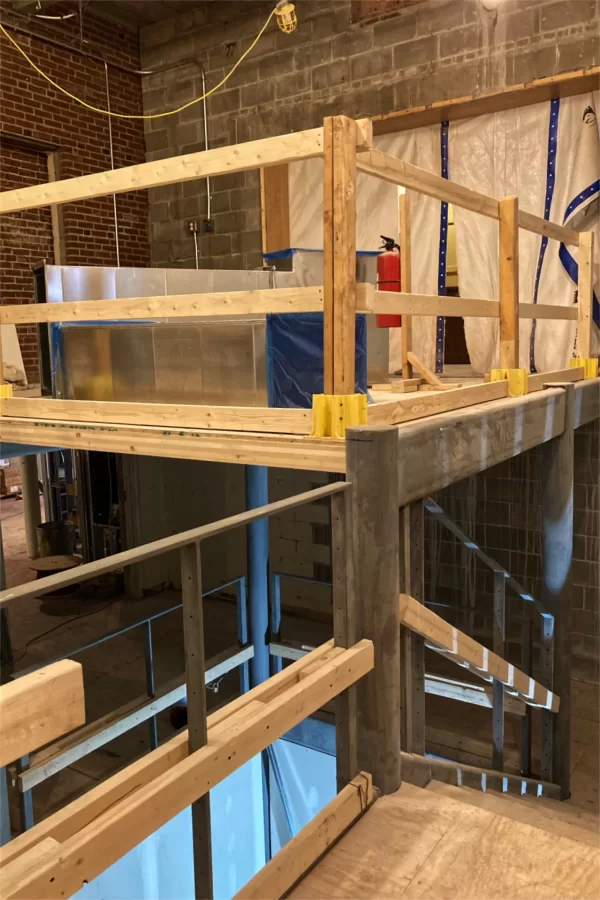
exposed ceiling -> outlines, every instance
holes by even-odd
[[[134,28],[145,25],[168,18],[178,13],[204,5],[208,0],[80,0],[13,0],[4,6],[14,9],[17,12],[32,16],[37,13],[41,15],[56,15],[65,14],[81,8],[103,18]]]

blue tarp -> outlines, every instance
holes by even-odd
[[[323,344],[324,340],[323,313],[297,313],[299,314],[267,315],[267,332],[266,345],[268,400],[270,407],[312,408],[312,395],[324,392]],[[365,315],[356,315],[356,371],[355,392],[367,394],[367,331]]]

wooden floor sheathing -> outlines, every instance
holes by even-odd
[[[547,809],[540,805],[539,825],[534,826],[511,815],[511,804],[522,802],[495,795],[493,811],[465,801],[467,789],[425,789],[404,784],[396,794],[379,799],[289,895],[297,900],[333,900],[337,898],[431,898],[437,900],[565,900],[571,898],[598,898],[600,894],[600,850],[591,815],[582,813],[581,823],[571,830],[566,822],[560,829],[546,830]],[[581,837],[581,828],[586,829],[584,840],[572,839]]]

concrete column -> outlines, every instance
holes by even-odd
[[[396,791],[401,783],[400,755],[401,717],[399,580],[398,427],[362,427],[349,428],[346,433],[347,463],[347,479],[353,483],[353,511],[356,534],[356,566],[358,639],[368,638],[374,642],[375,668],[357,685],[358,755],[358,768],[372,773],[374,783],[385,795]]]

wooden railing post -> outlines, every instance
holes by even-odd
[[[408,194],[404,193],[399,196],[399,231],[401,274],[401,291],[409,294],[412,290],[412,270],[410,201]],[[402,366],[402,379],[412,378],[412,366],[408,359],[408,353],[412,351],[412,316],[403,315],[402,319],[401,334]]]
[[[324,362],[324,394],[353,394],[355,390],[356,224],[356,153],[357,127],[355,121],[343,116],[329,117],[324,120]]]
[[[560,707],[553,719],[552,780],[560,786],[562,799],[567,799],[570,793],[571,643],[571,621],[573,533],[574,420],[575,404],[575,389],[573,384],[564,384],[565,421],[563,433],[542,445],[542,586],[541,601],[549,613],[554,616],[554,654],[553,691],[560,699]]]
[[[517,369],[519,365],[519,308],[518,229],[518,197],[512,196],[499,200],[499,266],[500,358],[499,365],[500,369]]]
[[[425,755],[425,681],[424,640],[422,636],[402,626],[401,632],[402,680],[402,750],[421,755]],[[424,603],[424,512],[422,500],[418,500],[400,509],[400,584],[401,592],[408,593],[417,601]]]
[[[592,329],[593,281],[594,232],[581,232],[579,240],[578,275],[578,311],[577,354],[579,358],[588,359],[592,358]]]
[[[385,794],[397,791],[401,781],[401,700],[399,578],[399,547],[398,429],[392,426],[368,427],[350,427],[346,432],[347,476],[353,485],[353,513],[356,531],[356,591],[358,606],[357,623],[358,639],[370,638],[374,645],[375,668],[357,685],[358,768],[372,772],[374,784]]]
[[[204,639],[200,543],[195,542],[181,548],[181,570],[187,701],[189,755],[206,746],[208,737],[206,703]],[[208,791],[191,804],[195,895],[198,900],[209,900],[213,897],[210,795]]]
[[[356,549],[356,533],[352,511],[352,486],[345,492],[331,496],[332,554],[333,609],[334,645],[346,648],[353,646],[357,640],[357,614],[355,577]],[[335,703],[337,782],[338,791],[342,790],[355,776],[358,771],[357,744],[357,685],[353,685],[337,697]]]

